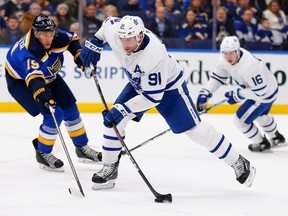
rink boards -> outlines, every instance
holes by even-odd
[[[185,78],[193,100],[195,102],[200,89],[206,85],[209,75],[213,70],[217,61],[219,53],[218,51],[188,50],[169,50],[169,54],[179,62],[181,68],[184,72]],[[69,52],[65,52],[65,58],[64,65],[60,73],[61,75],[71,88],[77,99],[79,108],[81,112],[99,112],[104,110],[94,82],[91,78],[86,76],[75,64],[72,57]],[[97,73],[100,84],[107,103],[112,104],[127,82],[124,71],[122,70],[121,66],[113,54],[111,50],[104,50],[97,68]],[[288,114],[288,99],[287,94],[288,90],[287,79],[288,69],[287,64],[288,60],[287,53],[283,52],[253,52],[254,55],[265,63],[276,77],[279,84],[279,95],[272,109],[272,113]],[[5,63],[5,58],[8,48],[0,48],[0,55],[4,57],[0,59],[0,112],[22,112],[23,110],[8,93],[6,84],[4,67]],[[226,91],[235,88],[235,83],[230,81],[227,88],[222,87],[215,93],[213,98],[208,102],[212,104],[222,100]],[[231,113],[235,111],[239,105],[224,105],[212,111],[214,113]],[[156,112],[154,109],[149,112]]]

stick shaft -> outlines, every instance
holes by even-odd
[[[165,134],[171,130],[170,128],[169,128],[164,131],[141,143],[134,147],[130,149],[130,152],[135,150],[142,146],[143,146],[155,139]],[[199,112],[199,115],[201,115],[208,112],[209,111],[217,107],[226,102],[227,102],[227,99],[224,99],[220,101],[209,107],[201,112]],[[122,155],[126,154],[126,152],[122,151]]]
[[[76,171],[72,161],[68,150],[63,137],[60,129],[55,116],[55,110],[50,105],[49,108],[53,119],[56,126],[57,131],[61,142],[65,153],[69,163],[71,169],[78,186],[80,191],[84,198],[84,192],[79,179]],[[69,192],[71,193],[70,190]]]
[[[142,171],[134,158],[130,152],[124,141],[121,136],[121,135],[116,126],[115,123],[112,123],[115,133],[122,146],[126,151],[128,156],[142,178],[150,190],[156,198],[160,196],[164,197],[168,196],[171,197],[171,194],[162,195],[157,192],[150,183]],[[101,88],[97,77],[95,73],[95,69],[93,65],[92,66],[90,62],[90,68],[92,71],[92,75],[94,79],[97,89],[103,104],[106,111],[110,111],[109,110],[105,99]]]

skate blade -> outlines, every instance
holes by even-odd
[[[288,145],[288,143],[286,142],[282,143],[280,143],[272,146],[271,148],[274,149],[285,147],[287,147]]]
[[[256,169],[254,167],[250,166],[250,173],[244,184],[248,187],[251,187],[253,183],[256,173]]]
[[[93,190],[103,190],[110,189],[115,187],[115,180],[110,180],[105,183],[94,183],[92,187]]]
[[[249,144],[248,149],[253,152],[266,153],[273,153],[272,147],[264,149],[258,148],[253,147],[255,148],[253,148],[251,144],[250,146]]]
[[[100,161],[95,161],[85,158],[78,158],[78,162],[80,163],[89,164],[98,164],[102,165],[102,162]]]
[[[64,172],[65,171],[63,167],[57,168],[53,168],[46,166],[42,164],[39,164],[39,168],[44,170],[56,172]]]

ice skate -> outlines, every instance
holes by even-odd
[[[50,171],[64,172],[64,167],[63,169],[64,164],[63,162],[52,154],[46,154],[39,151],[37,147],[38,145],[38,140],[37,138],[32,141],[32,142],[36,152],[36,159],[39,164],[39,168]]]
[[[86,145],[82,147],[76,147],[76,154],[80,163],[100,163],[102,160],[102,153],[95,150],[91,148],[87,145]]]
[[[271,141],[273,149],[275,146],[276,148],[279,147],[287,146],[287,142],[286,144],[284,136],[277,131],[276,131],[275,135],[277,136],[271,139],[273,140]]]
[[[236,176],[237,181],[242,184],[244,183],[247,187],[251,187],[255,178],[256,170],[253,166],[250,165],[250,162],[241,155],[240,154],[238,159],[232,167],[234,169]]]
[[[107,189],[115,187],[115,180],[117,179],[118,175],[119,159],[116,163],[110,164],[104,164],[103,168],[99,171],[93,175],[92,180],[93,184],[92,188],[95,190]]]
[[[251,144],[248,147],[248,149],[254,152],[261,152],[269,150],[271,148],[271,144],[270,143],[265,136],[265,134],[262,141],[263,142]]]

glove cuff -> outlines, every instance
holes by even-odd
[[[126,117],[128,114],[132,112],[125,104],[126,103],[117,103],[112,106],[119,111],[122,115],[122,116]]]
[[[101,53],[103,49],[103,43],[102,45],[101,43],[102,46],[100,46],[100,43],[97,41],[96,40],[96,39],[92,39],[92,40],[87,40],[85,42],[85,47],[86,47],[91,50],[100,54]],[[98,43],[98,47],[97,45],[93,43],[93,40],[97,43]]]
[[[202,88],[199,92],[199,94],[201,94],[205,95],[209,98],[211,98],[213,95],[210,91],[204,88]]]
[[[237,90],[237,95],[239,99],[244,100],[246,98],[242,96],[240,91],[242,90],[239,88]]]

